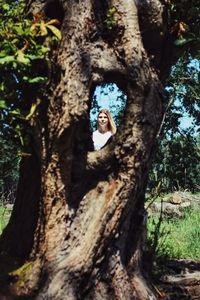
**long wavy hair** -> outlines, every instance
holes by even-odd
[[[102,113],[106,114],[106,115],[108,119],[108,127],[109,131],[111,131],[113,135],[116,133],[117,129],[113,119],[109,111],[110,110],[105,109],[101,109],[98,113],[97,120],[97,129],[99,129],[98,118],[101,112]]]

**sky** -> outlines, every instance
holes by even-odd
[[[111,114],[115,121],[117,120],[117,117],[120,111],[121,111],[125,108],[127,97],[117,86],[116,84],[107,84],[107,85],[103,87],[101,86],[97,86],[94,93],[93,98],[96,98],[100,109],[104,108],[109,110]],[[97,119],[97,116],[98,112],[95,108],[90,110],[90,116],[91,122],[92,122]]]

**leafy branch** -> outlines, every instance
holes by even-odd
[[[58,27],[60,23],[57,19],[50,20],[46,19],[41,15],[37,14],[29,15],[25,13],[25,0],[14,1],[12,0],[0,0],[0,73],[1,77],[0,88],[0,126],[3,131],[6,125],[20,138],[22,145],[22,140],[23,122],[29,121],[34,114],[38,105],[38,101],[34,100],[35,90],[37,90],[37,86],[42,84],[48,80],[47,71],[47,66],[50,47],[53,43],[57,43],[61,38],[61,33]]]

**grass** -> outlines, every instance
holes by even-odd
[[[160,227],[158,243],[156,249],[157,257],[180,258],[195,259],[200,259],[200,225],[200,208],[196,206],[191,209],[186,211],[184,217],[180,219],[176,218],[170,219],[163,219]],[[149,218],[148,225],[148,241],[150,245],[152,245],[155,234],[157,224],[160,216],[156,215]]]
[[[200,192],[196,192],[195,195],[196,196],[200,196]]]
[[[11,212],[11,209],[7,208],[5,205],[1,204],[0,205],[0,235],[7,224],[9,220]]]

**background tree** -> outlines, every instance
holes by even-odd
[[[152,170],[150,177],[149,187],[153,188],[157,186],[158,182],[162,183],[162,187],[163,191],[168,192],[179,189],[188,189],[191,191],[197,191],[199,188],[199,156],[200,154],[198,140],[198,135],[200,122],[199,115],[200,111],[199,92],[199,61],[192,59],[191,54],[185,53],[172,68],[172,71],[166,83],[166,96],[169,100],[169,105],[158,142],[158,150],[155,157]]]
[[[18,179],[19,158],[18,147],[11,142],[13,141],[7,141],[4,136],[0,136],[0,190],[1,198],[3,198],[6,200],[11,201],[15,200],[13,198],[15,192]]]
[[[29,155],[23,158],[20,168],[20,176],[16,201],[10,221],[1,238],[1,255],[12,255],[9,262],[9,274],[6,278],[6,292],[14,297],[19,296],[38,299],[147,299],[156,299],[156,293],[145,275],[143,253],[145,245],[146,230],[145,225],[144,197],[148,173],[155,144],[155,140],[161,125],[166,101],[163,96],[163,85],[172,65],[184,49],[197,44],[197,15],[198,1],[133,1],[121,1],[117,0],[105,1],[84,0],[80,1],[41,1],[37,0],[28,2],[28,10],[34,10],[33,28],[37,33],[38,23],[40,33],[45,31],[45,24],[51,25],[47,19],[60,19],[62,38],[60,44],[49,53],[51,63],[43,69],[42,60],[37,67],[47,71],[49,80],[39,89],[34,91],[33,95],[29,92],[29,117],[24,117],[28,123],[28,143]],[[89,113],[93,91],[97,85],[107,82],[114,82],[127,94],[127,102],[123,119],[114,141],[102,150],[94,152],[87,152],[90,139],[89,120]],[[191,23],[187,31],[188,35],[194,29],[194,36],[180,46],[188,16]],[[30,48],[28,46],[22,57],[26,57]],[[175,40],[180,47],[176,52]],[[23,264],[18,270],[16,264]],[[36,111],[31,110],[32,104]],[[48,43],[45,38],[43,42]]]
[[[188,190],[192,192],[199,190],[199,174],[200,166],[199,161],[200,149],[198,144],[197,137],[189,134],[185,135],[179,135],[172,138],[168,138],[164,139],[160,142],[159,149],[156,154],[155,160],[153,164],[152,172],[150,173],[149,186],[150,189],[154,189],[159,184],[163,192],[171,192],[175,190]]]

